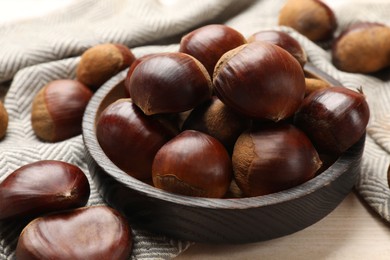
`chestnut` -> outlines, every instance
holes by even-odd
[[[56,211],[84,206],[87,202],[90,194],[90,186],[87,178],[80,168],[72,164],[61,161],[49,160],[43,160],[24,165],[13,172],[0,183],[0,219],[6,219],[18,217],[28,217],[46,213]]]
[[[241,133],[248,128],[250,122],[247,118],[240,115],[225,105],[220,99],[214,96],[210,99],[193,109],[182,125],[182,129],[187,130],[191,129],[203,132],[214,137],[222,143],[228,151],[231,151],[236,140]]]
[[[263,30],[265,31],[260,31],[253,34],[247,39],[248,43],[256,41],[265,41],[279,46],[287,51],[296,58],[299,63],[300,63],[302,67],[306,64],[307,60],[307,56],[305,50],[301,47],[300,43],[287,33],[285,32],[274,30]]]
[[[137,106],[132,103],[130,99],[119,99],[105,108],[98,118],[96,125],[96,137],[102,149],[110,160],[121,169],[128,174],[140,180],[144,180],[151,179],[151,169],[154,156],[160,148],[175,135],[170,127],[168,127],[156,118],[145,115]]]
[[[294,116],[294,124],[305,132],[309,137],[319,152],[339,155],[345,151],[360,139],[365,132],[369,119],[370,114],[369,107],[363,94],[340,86],[336,86],[319,90],[314,92],[305,98],[300,108]]]
[[[152,172],[154,186],[173,193],[190,196],[203,197],[220,198],[224,196],[228,189],[232,178],[232,171],[231,160],[224,146],[216,139],[208,135],[198,131],[192,130],[185,130],[167,143],[158,151],[153,161]]]
[[[321,167],[317,170],[316,175],[318,175],[320,174],[326,170],[336,162],[340,155],[339,154],[329,153],[319,152],[319,156],[322,163]]]
[[[332,9],[321,0],[287,0],[285,4],[280,11],[278,21],[279,25],[289,26],[313,41],[325,41],[331,39],[337,27],[337,21]]]
[[[327,82],[323,80],[315,78],[305,78],[305,83],[306,87],[305,92],[305,97],[317,90],[326,88],[330,87],[330,84]]]
[[[354,24],[343,31],[336,39],[332,47],[332,62],[337,68],[343,71],[357,73],[370,73],[378,71],[386,67],[390,66],[390,27],[384,25],[384,24],[368,22],[363,22]]]
[[[162,53],[153,55],[147,58],[137,65],[129,79],[128,86],[132,100],[146,115],[150,115],[162,113],[180,113],[192,109],[199,104],[211,97],[212,91],[212,83],[210,77],[202,64],[193,57],[187,54],[176,52],[170,53]]]
[[[390,188],[390,164],[388,167],[387,175],[387,179],[389,188]]]
[[[226,194],[225,193],[225,198],[241,198],[245,197],[245,196],[242,191],[238,186],[234,178],[233,178],[231,182],[228,190]]]
[[[264,195],[280,191],[294,187],[305,182],[314,177],[316,172],[321,167],[321,162],[318,153],[309,139],[303,132],[293,125],[282,122],[277,123],[265,123],[252,128],[241,134],[235,144],[232,159],[234,177],[238,185],[245,195],[250,197]]]
[[[92,91],[96,91],[104,83],[122,70],[130,66],[135,59],[135,57],[132,52],[127,46],[120,44],[105,43],[96,45],[89,48],[82,54],[80,61],[76,69],[76,76],[77,80],[89,87]]]
[[[276,45],[265,42],[253,42],[236,48],[224,54],[218,62],[213,76],[214,88],[216,94],[224,104],[245,116],[256,119],[268,119],[276,122],[292,116],[299,107],[304,97],[305,91],[305,78],[303,70],[300,64],[290,53]]]
[[[17,259],[104,259],[129,259],[132,251],[132,239],[131,228],[124,217],[117,211],[106,206],[91,206],[57,213],[37,218],[29,223],[23,230],[18,240],[15,254]]]
[[[84,111],[93,93],[90,89],[78,81],[69,79],[59,79],[48,83],[38,92],[33,101],[31,115],[31,121],[34,132],[40,139],[50,142],[58,142],[75,136],[81,134],[81,124]]]
[[[196,58],[204,65],[210,76],[213,75],[214,68],[217,62],[223,54],[232,49],[246,43],[246,40],[242,34],[234,29],[228,26],[220,24],[209,24],[192,31],[182,37],[179,50],[181,52],[186,53]]]
[[[131,64],[126,75],[125,82],[124,81],[126,97],[129,98],[130,98],[130,79],[133,72],[136,67],[140,63],[149,57],[150,57],[155,54],[149,54],[142,56],[134,60]]]
[[[4,138],[4,135],[5,137],[7,131],[9,118],[8,113],[5,107],[1,101],[0,102],[0,139]]]

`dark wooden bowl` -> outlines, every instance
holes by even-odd
[[[290,234],[305,228],[322,219],[336,207],[351,190],[361,169],[361,159],[365,141],[365,136],[345,153],[328,169],[313,179],[299,186],[280,192],[264,196],[235,199],[212,199],[182,196],[160,190],[127,175],[111,162],[100,147],[95,134],[95,122],[102,110],[115,100],[124,96],[123,80],[126,74],[125,70],[113,78],[98,90],[91,100],[86,110],[83,121],[83,136],[86,149],[86,156],[89,169],[94,181],[105,200],[108,204],[124,213],[132,224],[145,229],[177,239],[209,243],[245,243],[266,240]],[[305,69],[307,74],[326,80],[335,86],[339,83],[320,71],[309,65]]]

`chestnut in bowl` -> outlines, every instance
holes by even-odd
[[[94,182],[99,191],[107,203],[127,216],[131,223],[153,232],[177,239],[207,243],[247,243],[267,240],[287,235],[303,229],[319,221],[336,208],[352,189],[360,172],[362,155],[365,141],[365,134],[356,143],[339,157],[329,168],[303,184],[278,192],[261,196],[241,198],[205,198],[180,195],[162,190],[127,175],[110,161],[98,143],[95,130],[96,122],[104,108],[124,95],[123,84],[126,72],[124,71],[107,82],[95,93],[86,109],[83,120],[83,137],[86,150],[87,163]],[[313,75],[325,81],[334,80],[308,63],[305,67],[306,74]]]

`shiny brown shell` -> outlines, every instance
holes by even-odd
[[[86,176],[80,168],[75,165],[62,161],[48,160],[44,160],[24,165],[13,172],[0,184],[0,219],[6,219],[18,217],[20,218],[41,215],[46,213],[84,206],[87,202],[90,194],[90,188],[88,180]]]
[[[132,249],[132,238],[131,229],[126,220],[119,212],[106,206],[91,206],[53,214],[38,218],[29,223],[23,230],[18,240],[16,251],[16,255],[17,259],[56,259],[60,260],[73,259],[100,259],[105,260],[116,259],[120,260],[125,259],[129,259]]]
[[[265,42],[253,42],[234,49],[223,55],[216,66],[213,78],[215,93],[227,106],[245,116],[256,119],[268,119],[274,121],[278,121],[292,116],[299,107],[304,97],[305,91],[305,79],[303,69],[297,60],[289,53],[283,49],[273,44]]]

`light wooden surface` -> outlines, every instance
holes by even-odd
[[[176,258],[178,260],[201,259],[265,259],[269,260],[276,259],[286,259],[290,260],[299,259],[330,259],[335,260],[342,259],[367,260],[372,259],[377,260],[386,259],[390,259],[390,224],[380,219],[372,209],[366,206],[365,202],[358,197],[355,192],[351,192],[335,210],[323,219],[315,224],[303,230],[288,236],[283,237],[268,241],[249,244],[237,245],[218,245],[196,244],[192,245],[189,249]]]

